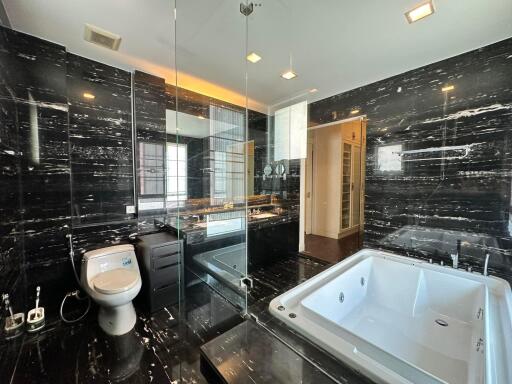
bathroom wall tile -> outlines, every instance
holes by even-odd
[[[159,166],[152,168],[142,162],[140,158],[141,154],[141,145],[145,143],[158,146],[165,154],[166,136],[166,107],[167,97],[165,93],[165,79],[138,71],[135,71],[133,75],[133,84],[135,135],[136,139],[135,148],[136,174],[137,184],[136,184],[139,208],[138,212],[139,226],[139,233],[147,233],[155,230],[154,222],[154,218],[160,217],[166,214],[165,201],[164,195],[154,196],[142,196],[140,183],[144,173],[150,174],[152,178],[156,178],[163,192],[165,183],[165,171],[166,163],[162,157]],[[140,203],[141,199],[148,201],[157,200],[161,203],[161,208],[147,211],[140,209]]]
[[[69,168],[67,136],[66,60],[64,47],[2,27],[0,33],[0,161],[2,165],[0,173],[1,184],[0,203],[0,290],[10,294],[15,311],[23,311],[34,304],[27,301],[30,296],[27,292],[27,272],[42,265],[49,265],[64,258],[67,252],[63,234],[70,221]],[[43,276],[29,273],[31,285],[41,284],[44,280]]]
[[[104,247],[126,243],[129,243],[129,236],[137,233],[137,219],[115,222],[76,227],[73,228],[73,243],[75,255],[77,260],[87,251]]]
[[[135,216],[126,213],[126,206],[134,205],[131,97],[131,73],[69,53],[67,53],[67,94],[69,102],[69,140],[71,159],[73,223],[77,224],[131,219]],[[85,98],[84,93],[90,93],[95,98]]]
[[[66,62],[64,47],[34,37],[1,27],[1,48],[2,75],[6,76],[5,89],[2,93],[2,100],[9,104],[4,110],[4,115],[10,111],[9,124],[3,129],[11,132],[7,137],[6,146],[16,145],[17,149],[12,150],[16,153],[19,177],[17,182],[10,183],[11,193],[18,196],[10,207],[15,207],[18,213],[15,217],[23,245],[19,265],[26,263],[37,263],[54,258],[59,258],[63,251],[62,242],[55,237],[69,221],[69,175],[67,137],[67,109],[65,81]],[[13,172],[13,163],[7,166]]]
[[[0,292],[9,292],[18,277],[22,260],[22,256],[21,219],[21,156],[18,143],[18,127],[16,123],[16,107],[7,87],[6,79],[3,75],[5,71],[0,71],[1,80],[0,93],[0,210],[0,277]]]
[[[146,141],[165,140],[166,122],[166,118],[165,113],[167,100],[165,79],[139,71],[135,71],[133,76],[135,117],[136,115],[135,124],[137,132],[137,138],[140,140],[145,139]]]
[[[512,78],[512,38],[501,42],[445,60],[310,104],[310,126],[348,118],[352,109],[357,108],[368,118],[367,129],[365,210],[365,246],[392,250],[423,258],[431,258],[451,263],[448,253],[453,252],[458,238],[463,240],[462,264],[481,271],[485,252],[491,252],[490,268],[494,274],[512,278],[511,234],[510,230],[511,174]],[[383,171],[379,168],[378,151],[388,145],[401,145],[404,151],[427,150],[417,154],[406,154],[398,161],[399,169]],[[445,85],[453,85],[454,89],[447,92],[441,91]],[[461,145],[461,150],[448,150]],[[441,147],[450,147],[443,152]]]

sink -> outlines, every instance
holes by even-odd
[[[250,218],[257,219],[262,219],[274,217],[278,216],[278,215],[273,213],[265,212],[266,213],[255,214],[250,216]]]

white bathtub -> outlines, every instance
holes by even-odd
[[[321,347],[379,383],[393,383],[512,384],[512,294],[509,284],[504,280],[454,269],[374,250],[365,249],[274,299],[270,304],[271,313]]]

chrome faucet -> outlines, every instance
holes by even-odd
[[[457,269],[458,267],[458,263],[461,252],[461,239],[457,240],[457,247],[456,252],[455,254],[451,254],[451,258],[453,263],[453,268]]]
[[[488,252],[486,252],[485,257],[485,261],[483,274],[484,276],[488,276],[488,264],[490,256],[490,253]]]

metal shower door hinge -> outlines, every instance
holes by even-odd
[[[246,287],[248,290],[253,288],[253,279],[247,276],[240,279],[240,286],[242,287]]]
[[[240,11],[244,16],[248,16],[253,12],[254,8],[254,4],[252,2],[247,4],[241,3],[240,4]]]
[[[479,339],[476,344],[476,350],[478,353],[481,349],[483,351],[484,342],[483,338],[479,338]]]

